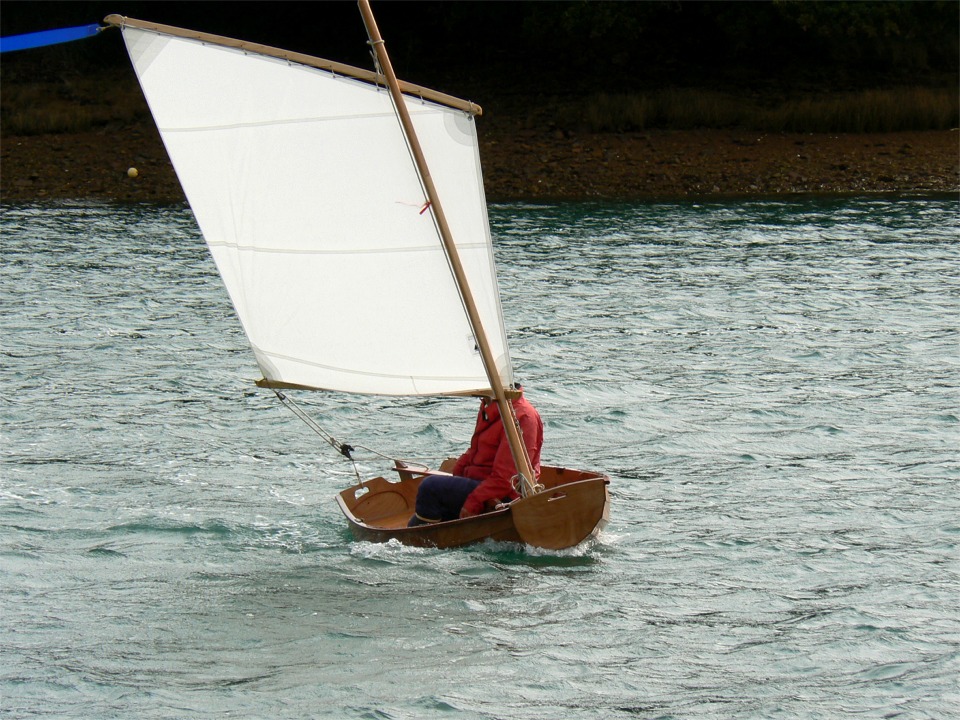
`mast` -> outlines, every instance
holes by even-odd
[[[368,0],[359,0],[359,7],[381,70],[386,79],[390,93],[440,233],[441,239],[479,349],[486,374],[497,401],[507,437],[518,473],[521,477],[521,494],[525,496],[534,492],[535,477],[526,448],[520,435],[518,422],[499,375],[493,355],[456,246],[398,82],[371,9]]]

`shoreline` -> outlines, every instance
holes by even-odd
[[[934,194],[960,192],[960,134],[957,130],[858,134],[774,134],[744,130],[654,130],[632,133],[574,133],[553,129],[529,129],[521,122],[502,115],[499,121],[481,121],[478,134],[488,202],[639,201],[789,197],[809,195]],[[184,203],[185,199],[156,129],[151,123],[72,134],[0,137],[0,203],[54,200],[98,200],[110,202]],[[128,178],[127,169],[137,167],[137,178]]]

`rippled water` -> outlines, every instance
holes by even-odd
[[[352,542],[331,496],[353,480],[353,469],[252,382],[257,369],[187,209],[79,204],[2,207],[2,437],[0,441],[0,713],[13,717],[513,718],[952,717],[960,704],[960,563],[960,461],[958,206],[955,198],[902,198],[631,205],[502,205],[491,208],[507,322],[517,368],[548,426],[544,460],[612,474],[613,522],[599,540],[570,552],[546,553],[505,544],[441,552]],[[337,438],[399,456],[438,457],[457,451],[469,438],[473,401],[365,399],[319,394],[297,399]],[[368,454],[360,471],[381,472],[384,464]]]

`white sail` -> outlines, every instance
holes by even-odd
[[[271,383],[362,393],[430,395],[486,391],[490,386],[434,223],[387,90],[340,74],[222,45],[126,26],[124,39],[152,113],[189,202],[227,288],[265,379]],[[473,117],[464,111],[415,98],[406,97],[504,384],[513,381],[498,293]]]

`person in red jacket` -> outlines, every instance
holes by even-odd
[[[512,481],[517,472],[496,400],[483,397],[469,449],[459,458],[450,475],[430,475],[424,478],[418,490],[414,515],[408,523],[412,526],[469,517],[493,510],[499,503],[519,498]],[[543,440],[543,424],[538,412],[523,395],[521,390],[521,395],[511,401],[520,426],[522,436],[533,469],[538,478],[540,473],[540,457]]]

